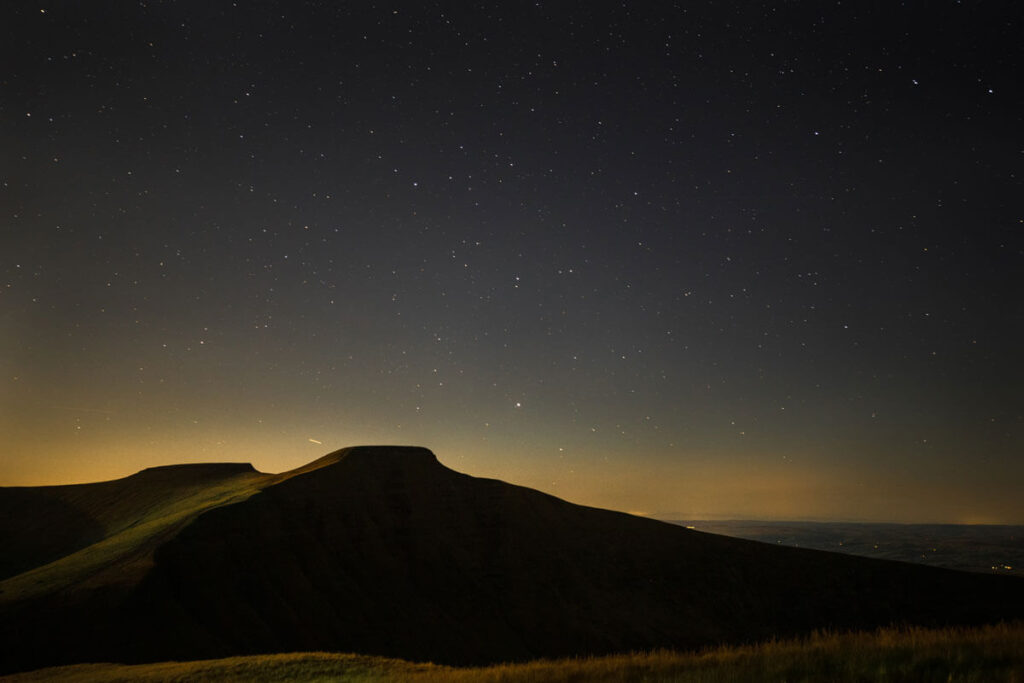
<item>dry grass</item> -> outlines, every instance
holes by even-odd
[[[13,682],[52,681],[71,683],[129,681],[351,681],[362,682],[391,681],[415,683],[507,683],[632,682],[723,683],[736,681],[792,683],[816,681],[846,682],[875,681],[903,682],[920,681],[963,682],[1024,682],[1024,623],[975,628],[951,629],[884,629],[869,633],[817,634],[802,640],[777,641],[751,646],[714,648],[697,654],[665,651],[590,658],[550,660],[476,668],[456,668],[355,655],[311,653],[238,657],[207,661],[137,665],[92,664],[46,669],[3,679]]]

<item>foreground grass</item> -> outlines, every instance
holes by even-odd
[[[308,653],[238,657],[215,660],[137,665],[93,664],[52,668],[3,678],[11,683],[32,681],[85,682],[145,681],[327,681],[437,683],[453,681],[457,683],[670,682],[684,683],[854,681],[1024,682],[1024,623],[967,629],[883,629],[875,632],[844,634],[818,634],[803,640],[778,641],[751,646],[714,648],[697,654],[664,651],[591,658],[548,660],[474,668],[457,668],[356,655]]]

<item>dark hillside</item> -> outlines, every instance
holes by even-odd
[[[453,663],[471,663],[760,639],[819,628],[862,628],[903,621],[926,624],[975,622],[1023,613],[1024,586],[923,567],[765,545],[685,530],[666,523],[571,504],[529,489],[460,474],[441,466],[427,449],[359,448],[343,453],[337,461],[273,487],[243,503],[209,512],[157,553],[155,569],[136,595],[138,608],[177,614],[160,640],[153,657],[171,657],[199,651],[206,657],[241,652],[337,649]]]
[[[574,505],[533,490],[461,474],[442,466],[429,450],[409,447],[358,447],[335,452],[301,469],[273,477],[258,494],[204,512],[159,545],[147,572],[123,592],[65,593],[0,606],[1,635],[17,654],[6,668],[28,668],[65,661],[148,661],[202,658],[251,653],[332,650],[462,664],[758,640],[824,628],[870,628],[895,622],[930,625],[979,623],[1024,616],[1024,581],[758,543],[701,533],[654,520]]]

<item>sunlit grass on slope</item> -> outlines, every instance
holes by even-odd
[[[241,501],[256,493],[268,480],[268,475],[254,473],[238,475],[215,483],[198,482],[193,486],[174,490],[171,494],[154,498],[150,507],[140,517],[104,519],[109,535],[102,540],[50,563],[12,577],[0,582],[0,601],[12,601],[58,590],[66,586],[82,587],[87,581],[96,584],[131,581],[148,568],[151,560],[149,553],[169,534],[180,528],[184,523],[211,508]],[[104,571],[116,566],[116,571]]]
[[[875,632],[846,634],[818,634],[804,640],[786,640],[750,646],[714,648],[701,653],[655,652],[592,658],[549,660],[475,668],[455,668],[356,655],[308,653],[227,658],[219,660],[127,666],[98,664],[53,668],[10,677],[10,681],[106,682],[121,681],[356,681],[361,682],[394,681],[414,683],[481,683],[656,682],[701,683],[756,682],[771,683],[881,681],[1003,682],[1024,681],[1024,623],[969,629],[883,629]]]
[[[202,476],[202,464],[198,470],[182,469],[178,474],[183,478],[196,477],[190,484],[169,486],[139,478],[165,468],[146,470],[126,479],[91,485],[60,487],[62,497],[100,522],[104,531],[103,539],[54,561],[0,581],[0,604],[55,592],[67,587],[90,588],[112,584],[130,584],[142,576],[152,563],[152,551],[191,520],[210,509],[243,501],[264,488],[334,463],[352,449],[341,449],[294,470],[272,475],[253,470],[213,481]],[[133,484],[112,491],[107,487],[128,482]]]

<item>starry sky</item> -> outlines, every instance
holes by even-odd
[[[530,486],[576,502],[663,517],[1024,523],[1024,308],[1024,97],[1017,81],[1024,59],[1024,19],[1014,3],[948,2],[424,3],[236,2],[16,2],[5,7],[0,116],[0,485],[70,483],[122,477],[148,466],[178,462],[249,461],[264,472],[289,470],[336,448],[367,442],[427,445],[453,469]]]

